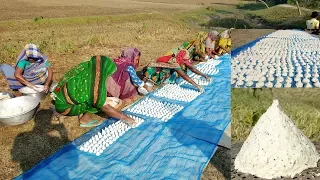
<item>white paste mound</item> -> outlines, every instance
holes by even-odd
[[[0,116],[5,117],[9,117],[14,116],[19,114],[23,114],[21,113],[25,112],[24,108],[23,106],[19,106],[17,105],[14,109],[10,109],[10,107],[9,107],[6,109],[1,109],[0,112]]]
[[[281,109],[276,99],[265,113],[261,117],[252,130],[249,136],[243,145],[235,160],[235,169],[241,172],[251,174],[263,178],[269,179],[282,177],[293,177],[297,174],[308,168],[317,167],[317,163],[320,158],[320,156],[312,142],[296,127],[292,121]]]
[[[0,100],[12,99],[11,98],[9,94],[0,94]]]

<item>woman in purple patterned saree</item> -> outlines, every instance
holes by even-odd
[[[17,90],[25,86],[32,88],[38,91],[41,91],[34,85],[44,85],[44,92],[48,92],[51,81],[52,81],[53,73],[47,60],[47,57],[41,54],[36,45],[32,44],[27,44],[24,48],[20,54],[14,67],[7,64],[0,65],[0,69],[6,78],[8,82],[10,89]]]

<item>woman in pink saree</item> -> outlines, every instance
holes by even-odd
[[[121,52],[121,56],[116,59],[114,59],[114,61],[117,67],[117,71],[110,77],[108,78],[107,83],[109,88],[108,89],[108,96],[115,97],[116,97],[123,100],[129,101],[133,98],[138,94],[137,87],[145,89],[149,92],[153,90],[148,86],[137,76],[136,71],[136,70],[139,65],[139,64],[141,53],[137,48],[129,48]]]

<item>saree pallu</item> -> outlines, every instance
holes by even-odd
[[[199,32],[197,35],[197,36],[194,41],[190,42],[191,43],[194,45],[194,49],[192,55],[193,57],[195,54],[204,55],[205,53],[205,41],[208,36],[208,33],[204,32]]]
[[[47,80],[48,74],[48,70],[45,63],[47,62],[45,61],[41,62],[43,63],[33,63],[26,67],[23,72],[23,76],[26,80],[34,85],[44,85]],[[9,85],[10,89],[16,90],[21,88],[25,86],[26,85],[21,84],[15,77],[14,75],[15,71],[15,67],[11,66],[7,64],[4,64],[0,66],[0,70],[1,70],[3,74],[6,78]]]
[[[88,61],[81,63],[75,68],[66,73],[55,89],[54,93],[56,94],[56,101],[55,103],[56,111],[61,114],[67,116],[75,116],[86,112],[95,113],[99,112],[101,107],[105,104],[107,96],[107,92],[106,81],[108,77],[116,71],[116,66],[114,62],[110,58],[103,56],[94,56]]]
[[[218,54],[223,54],[227,52],[223,49],[221,48],[219,47],[222,47],[227,49],[231,48],[231,43],[232,45],[231,38],[223,38],[221,37],[219,41],[218,52]]]
[[[131,81],[130,75],[129,74],[126,70],[128,66],[129,65],[125,63],[121,64],[117,64],[116,62],[117,70],[117,72],[113,74],[107,79],[108,93],[109,96],[116,97],[121,99],[125,99],[136,95],[138,94],[137,89],[133,84]]]
[[[176,56],[179,51],[180,50],[187,50],[191,59],[193,59],[197,56],[201,56],[205,55],[206,51],[205,52],[206,46],[205,41],[208,36],[208,33],[204,32],[199,32],[194,40],[193,40],[189,42],[185,42],[178,48],[172,50],[166,53],[168,54],[165,55],[169,55],[171,51],[172,52],[176,52],[175,53]],[[176,51],[173,51],[174,50]]]

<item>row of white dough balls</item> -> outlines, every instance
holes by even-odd
[[[138,127],[140,124],[144,122],[144,120],[135,116],[127,115],[132,118],[136,121],[136,124],[132,127],[130,126],[126,123],[121,121],[117,121],[117,122],[112,124],[107,127],[106,127],[99,132],[92,136],[89,140],[85,142],[79,147],[80,151],[83,151],[89,153],[97,155],[95,156],[100,156],[104,151],[107,148],[112,144],[126,132],[130,129]]]

